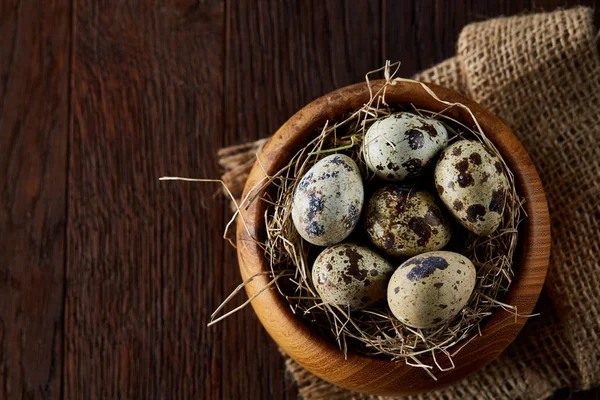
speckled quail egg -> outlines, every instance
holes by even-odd
[[[318,256],[313,265],[312,276],[313,283],[319,295],[324,302],[357,310],[365,308],[374,303],[385,298],[388,281],[394,269],[384,258],[367,248],[356,244],[347,243],[333,246],[326,249]]]
[[[444,324],[456,316],[466,305],[474,289],[476,281],[476,271],[472,262],[467,258],[457,253],[444,251],[436,251],[418,255],[407,260],[395,271],[390,280],[387,291],[388,305],[394,316],[406,325],[416,328],[431,328]]]
[[[295,190],[292,205],[292,220],[299,234],[309,243],[320,246],[328,246],[343,241],[352,231],[358,222],[364,200],[364,190],[361,176],[358,168],[354,161],[346,155],[334,154],[324,158],[311,167],[307,173],[302,177]]]
[[[451,226],[448,220],[444,217],[433,196],[426,191],[396,184],[390,184],[376,191],[369,199],[365,214],[365,228],[373,244],[390,256],[410,256],[428,251],[441,249],[447,244],[451,236]]]
[[[435,169],[435,182],[438,193],[443,202],[461,224],[466,228],[477,235],[484,236],[491,234],[496,230],[501,222],[507,194],[509,189],[509,183],[500,160],[479,142],[467,140],[461,140],[449,146],[442,152]]]
[[[418,175],[421,171],[448,142],[448,133],[443,124],[434,119],[426,118],[406,112],[402,112],[386,118],[378,120],[371,125],[365,135],[362,148],[365,162],[369,169],[379,178],[390,181],[400,181],[409,176]]]

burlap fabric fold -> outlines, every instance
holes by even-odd
[[[541,315],[530,320],[515,342],[496,360],[486,367],[447,389],[422,395],[417,398],[449,399],[544,399],[560,388],[582,390],[600,385],[600,80],[600,59],[597,47],[598,34],[593,25],[593,11],[587,8],[576,8],[557,12],[496,19],[469,25],[463,29],[458,41],[458,52],[456,56],[420,74],[415,78],[453,88],[487,107],[512,128],[529,152],[539,171],[548,199],[552,223],[552,249],[549,275],[537,308]],[[287,367],[305,399],[379,399],[341,389],[317,378],[288,358]],[[226,171],[224,179],[238,193],[261,143],[253,143],[241,148],[223,150],[220,161]]]

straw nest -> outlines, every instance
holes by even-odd
[[[445,103],[447,108],[440,113],[414,108],[400,108],[385,102],[385,88],[398,82],[390,71],[393,65],[387,64],[383,70],[386,80],[384,87],[377,93],[372,93],[371,100],[360,109],[340,121],[329,121],[315,133],[315,137],[292,157],[287,165],[268,180],[271,195],[250,201],[267,201],[269,205],[265,215],[267,237],[262,245],[270,268],[271,283],[287,300],[292,311],[327,339],[337,344],[344,353],[352,352],[372,357],[387,358],[423,368],[435,379],[435,371],[454,368],[453,357],[471,338],[481,334],[480,327],[483,320],[498,308],[517,314],[516,308],[501,302],[503,294],[509,290],[513,273],[513,256],[517,246],[518,226],[523,214],[521,200],[515,189],[514,177],[497,149],[477,124],[471,127],[446,115],[446,111],[454,107],[467,108],[463,104]],[[463,138],[480,141],[502,160],[510,185],[500,228],[490,236],[480,237],[466,233],[457,248],[451,249],[468,257],[477,268],[477,280],[475,289],[465,308],[452,320],[440,327],[429,329],[414,329],[402,324],[394,317],[384,302],[365,310],[355,311],[324,303],[317,294],[311,278],[311,262],[321,249],[301,239],[292,222],[291,213],[292,198],[297,184],[306,171],[322,158],[333,153],[345,154],[353,159],[359,167],[366,186],[376,183],[365,164],[361,150],[362,139],[372,122],[400,111],[407,111],[437,119],[445,125],[450,135],[450,143]],[[436,95],[424,86],[431,95]]]

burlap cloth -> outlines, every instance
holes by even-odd
[[[543,399],[562,387],[579,391],[600,385],[600,159],[600,59],[597,47],[597,33],[593,25],[593,11],[586,7],[548,13],[495,19],[466,26],[460,34],[456,56],[420,74],[416,78],[453,88],[487,107],[511,127],[529,152],[541,176],[548,199],[552,222],[552,251],[549,275],[537,308],[541,315],[530,320],[515,342],[497,360],[448,389],[426,394],[422,398],[445,399]],[[288,359],[287,368],[305,399],[378,399],[341,389],[321,380]],[[255,143],[240,147],[225,149],[220,153],[226,183],[238,193],[254,160],[254,153],[263,143]]]

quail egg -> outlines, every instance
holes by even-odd
[[[354,310],[362,309],[386,297],[386,290],[388,281],[394,270],[392,266],[381,256],[367,248],[356,244],[347,243],[333,246],[323,250],[314,262],[312,273],[313,284],[319,295],[324,302],[337,305],[341,307],[349,307]]]
[[[394,316],[409,327],[426,329],[439,326],[451,320],[465,307],[474,289],[476,281],[476,271],[472,262],[461,254],[444,251],[436,251],[418,255],[407,260],[395,271],[390,280],[387,291],[387,298],[389,307]]]
[[[442,152],[435,169],[435,183],[440,198],[453,215],[466,229],[480,236],[486,236],[494,232],[501,222],[507,194],[509,189],[509,183],[502,164],[498,157],[487,150],[480,142],[468,140],[459,140],[448,147]]]
[[[390,184],[376,191],[369,200],[366,208],[365,219],[365,225],[366,231],[373,244],[390,256],[410,256],[429,251],[441,249],[447,244],[451,236],[451,226],[448,220],[444,217],[433,196],[429,192],[408,186],[403,186],[396,184]]]
[[[359,219],[364,200],[364,190],[361,176],[358,168],[354,161],[346,155],[334,154],[324,158],[311,167],[306,174],[302,177],[295,190],[292,203],[292,218],[294,225],[301,236],[309,243],[320,246],[328,246],[342,241],[351,233],[357,224]]]
[[[386,118],[378,120],[371,125],[364,137],[362,149],[366,165],[376,176],[384,180],[393,181],[400,181],[409,176],[418,175],[422,170],[434,157],[437,153],[447,145],[448,133],[444,125],[435,119],[427,118],[406,112],[402,112]]]

